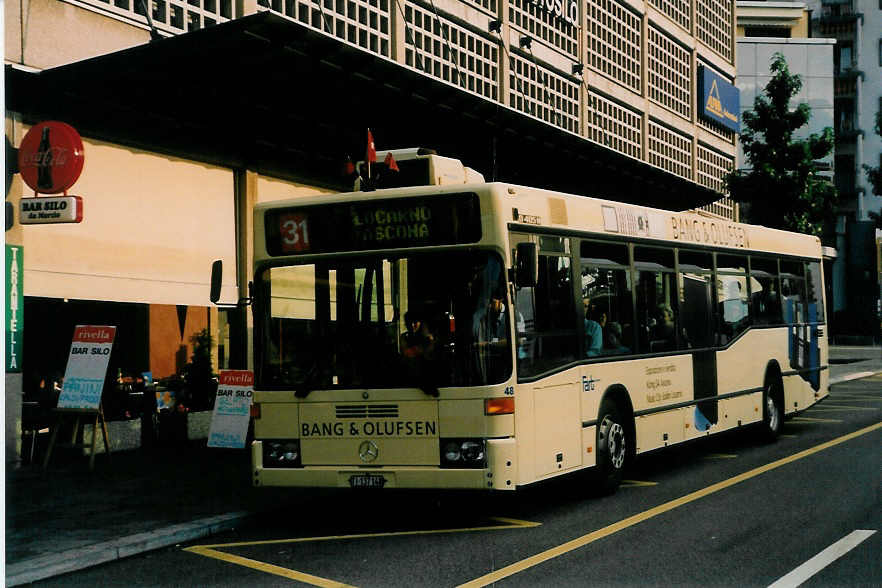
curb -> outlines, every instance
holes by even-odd
[[[240,511],[201,519],[186,523],[165,527],[155,531],[136,534],[79,548],[17,562],[6,566],[6,586],[15,586],[34,582],[146,552],[230,530],[251,516],[252,512]]]

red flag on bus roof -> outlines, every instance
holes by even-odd
[[[343,176],[349,176],[355,174],[356,169],[354,164],[349,156],[347,155],[342,165],[341,170]]]
[[[400,171],[396,161],[394,157],[391,152],[387,152],[384,162],[388,170],[398,172]]]
[[[376,163],[377,160],[376,155],[376,151],[373,137],[371,132],[368,127],[367,134],[367,146],[366,150],[365,161],[369,163]]]

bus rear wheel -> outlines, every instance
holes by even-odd
[[[616,491],[621,482],[628,456],[627,435],[622,413],[617,404],[606,399],[601,406],[597,430],[597,464],[595,470],[595,481],[598,491],[602,494],[610,494]]]
[[[763,416],[761,433],[763,440],[770,442],[775,441],[779,435],[782,427],[783,419],[783,404],[781,398],[781,385],[779,381],[773,379],[766,383],[763,392]]]

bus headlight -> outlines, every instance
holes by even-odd
[[[485,440],[481,439],[441,439],[441,467],[454,468],[484,468],[486,465],[486,457]]]
[[[264,467],[301,467],[300,441],[296,440],[277,440],[279,441],[267,440],[263,441],[263,463]]]

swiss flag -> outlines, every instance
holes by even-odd
[[[374,140],[370,128],[367,131],[367,146],[366,150],[365,161],[369,163],[376,163],[377,159],[376,156],[376,152]]]
[[[396,161],[394,157],[391,152],[387,152],[384,162],[388,170],[398,172],[400,171]]]

